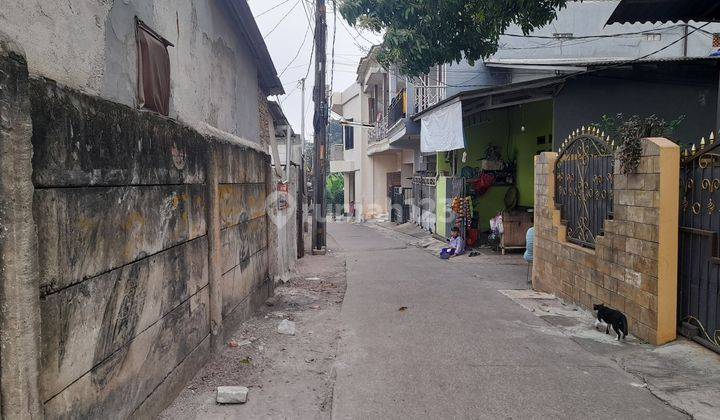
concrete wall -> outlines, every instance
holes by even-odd
[[[464,58],[458,63],[454,62],[446,65],[446,79],[445,83],[447,86],[445,92],[445,99],[462,92],[492,86],[507,84],[511,82],[509,72],[505,69],[486,67],[480,60],[471,65]]]
[[[627,118],[633,115],[647,116],[654,114],[669,121],[684,115],[685,119],[672,136],[684,144],[698,142],[702,136],[707,137],[710,131],[716,128],[718,77],[718,68],[714,66],[696,67],[689,65],[678,65],[662,71],[654,67],[646,68],[637,68],[633,71],[625,71],[619,70],[599,73],[568,80],[554,99],[554,113],[555,117],[554,136],[554,149],[572,132],[579,127],[601,122],[603,115],[612,116],[622,112]]]
[[[171,115],[189,123],[203,122],[234,135],[248,139],[256,139],[258,130],[257,103],[257,70],[245,42],[237,36],[237,29],[217,0],[177,0],[70,0],[66,2],[33,1],[5,1],[0,9],[0,28],[12,39],[25,48],[30,74],[48,77],[71,87],[133,107],[136,103],[136,53],[134,17],[138,17],[176,46],[169,49],[171,72]]]
[[[351,165],[336,165],[338,166],[352,169],[355,174],[354,181],[356,209],[356,215],[361,218],[366,216],[364,209],[372,203],[371,194],[367,195],[367,188],[372,177],[370,159],[367,154],[368,140],[368,130],[358,127],[354,127],[354,149],[344,150],[343,156],[344,162],[351,162]],[[358,83],[354,83],[339,94],[334,94],[335,98],[342,101],[333,105],[333,110],[345,118],[352,118],[354,122],[369,122],[369,112],[367,106],[367,95],[363,93]],[[345,188],[345,209],[349,212],[348,190]],[[347,175],[343,179],[348,180]]]
[[[614,218],[605,221],[604,234],[596,237],[596,249],[585,248],[568,242],[566,238],[566,226],[561,223],[561,215],[554,202],[556,153],[547,152],[537,156],[535,170],[535,235],[532,280],[534,289],[556,294],[563,299],[592,310],[592,304],[601,303],[623,312],[627,316],[630,333],[653,344],[662,344],[675,339],[677,323],[677,270],[679,199],[679,147],[666,139],[643,139],[643,152],[637,173],[626,175],[619,172],[619,165],[616,161],[613,177]]]
[[[39,280],[36,225],[32,215],[33,194],[32,171],[32,128],[27,81],[27,66],[18,47],[9,43],[0,33],[0,418],[41,418],[42,408],[38,389],[40,310],[38,287]]]
[[[38,262],[34,296],[40,297],[39,376],[29,368],[17,392],[32,396],[34,382],[47,418],[145,417],[157,414],[195,373],[213,349],[224,341],[225,328],[245,319],[272,291],[272,230],[266,210],[266,197],[269,190],[269,156],[253,143],[203,135],[171,119],[87,95],[45,79],[30,80],[17,77],[10,82],[27,93],[14,99],[15,103],[30,102],[13,120],[30,122],[32,131],[32,174],[18,170],[15,178],[1,178],[3,188],[13,189],[32,180],[32,220],[37,227],[37,250],[26,257]],[[3,381],[3,407],[17,403],[18,396],[6,395]],[[23,351],[30,352],[24,359],[32,360],[32,345],[26,344]],[[26,321],[27,334],[32,332],[32,317]],[[3,247],[0,262],[9,256]],[[21,221],[10,219],[13,230]],[[2,379],[13,373],[3,368]]]
[[[394,152],[386,154],[376,154],[369,157],[369,166],[371,170],[365,171],[363,175],[365,188],[363,201],[364,207],[363,211],[364,217],[369,219],[377,217],[381,215],[389,214],[389,203],[387,183],[387,173],[401,172],[401,167],[399,154]]]
[[[297,202],[297,196],[299,185],[299,167],[292,165],[290,169],[290,173],[288,185],[288,192],[284,194],[287,199],[288,207],[282,210],[277,206],[278,202],[277,198],[269,202],[271,224],[274,224],[277,232],[276,253],[277,263],[277,274],[282,278],[286,278],[294,268],[297,260],[298,252],[298,244],[297,237],[298,233],[297,216],[297,206],[302,204]],[[274,177],[274,191],[277,193],[278,178]]]

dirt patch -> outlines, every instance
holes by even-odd
[[[160,419],[242,418],[330,418],[334,380],[333,368],[339,335],[339,314],[346,287],[345,260],[331,253],[324,256],[308,256],[298,262],[295,275],[291,281],[276,288],[272,306],[264,306],[254,317],[240,325],[233,337],[238,347],[227,346],[212,358],[187,386],[170,407],[161,413]],[[248,402],[242,405],[219,405],[215,403],[215,393],[217,386],[239,385],[249,387]],[[296,323],[295,336],[278,334],[277,327],[284,318]]]

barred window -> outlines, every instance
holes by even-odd
[[[343,134],[345,146],[346,151],[354,148],[354,127],[351,125],[345,125],[343,128]],[[352,123],[353,119],[351,118],[347,120]]]

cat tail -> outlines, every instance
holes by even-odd
[[[621,322],[621,329],[623,333],[623,338],[625,338],[628,334],[628,326],[627,319],[624,317],[622,317]]]

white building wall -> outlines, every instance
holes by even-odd
[[[73,88],[131,106],[136,106],[136,74],[135,15],[176,46],[168,48],[171,65],[171,104],[170,116],[190,123],[203,122],[226,132],[251,140],[257,140],[258,126],[258,88],[256,67],[248,49],[225,12],[216,1],[188,0],[127,0],[121,1],[89,0],[46,1],[30,0],[26,1],[2,1],[0,8],[0,30],[25,49],[31,74],[48,77]]]

